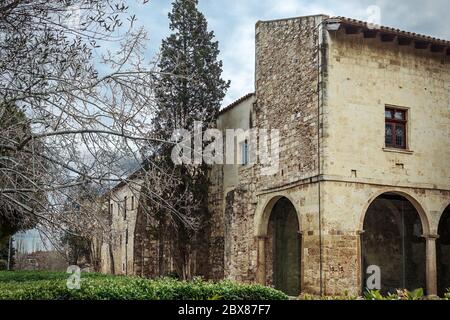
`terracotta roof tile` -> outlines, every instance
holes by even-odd
[[[329,23],[335,22],[336,23],[340,23],[352,26],[364,28],[369,29],[370,26],[371,29],[378,30],[381,32],[390,33],[400,36],[412,38],[417,41],[427,41],[439,45],[450,46],[450,41],[433,37],[426,35],[419,34],[390,27],[382,26],[375,25],[375,27],[367,22],[350,18],[339,16],[337,17],[333,17],[326,20]]]

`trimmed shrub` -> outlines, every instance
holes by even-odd
[[[114,276],[101,275],[93,273],[82,273],[80,290],[68,290],[66,283],[69,274],[60,273],[42,272],[0,272],[0,299],[7,300],[209,300],[284,300],[289,299],[285,294],[276,290],[258,285],[247,285],[224,281],[218,283],[208,282],[198,279],[191,281],[179,281],[168,278],[156,280],[150,280],[136,277]]]
[[[9,282],[32,282],[42,280],[68,280],[69,274],[63,272],[43,271],[15,271],[13,272],[0,272],[0,285]],[[83,273],[81,278],[101,278],[112,277],[107,275],[96,273]]]

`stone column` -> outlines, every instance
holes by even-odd
[[[426,240],[426,278],[427,292],[428,296],[437,296],[437,272],[436,249],[436,240],[438,239],[439,235],[425,235],[424,237]]]
[[[266,241],[266,237],[257,237],[257,244],[258,248],[257,253],[257,272],[256,277],[257,283],[264,285],[266,284],[266,264],[265,253]]]
[[[358,230],[357,232],[356,230],[357,242],[357,264],[356,273],[357,279],[356,283],[357,287],[355,288],[357,293],[362,296],[364,294],[363,290],[363,286],[365,286],[365,284],[363,284],[363,275],[366,271],[367,270],[363,270],[363,256],[364,252],[363,251],[364,249],[362,245],[363,240],[363,236],[365,232],[364,230]]]

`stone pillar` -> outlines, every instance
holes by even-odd
[[[436,241],[439,236],[437,235],[425,235],[424,237],[426,240],[426,276],[427,292],[428,296],[437,296],[437,272],[436,249]]]
[[[356,282],[357,286],[355,290],[361,297],[364,293],[363,290],[363,286],[365,286],[365,284],[363,284],[363,274],[367,271],[362,269],[364,268],[363,264],[363,259],[364,249],[362,245],[363,243],[363,236],[365,232],[364,230],[358,230],[357,232],[356,230],[357,242],[357,265],[356,272],[357,280]]]
[[[265,285],[266,283],[266,262],[265,253],[266,241],[266,237],[257,237],[257,248],[258,246],[257,255],[257,270],[256,279],[258,284]]]

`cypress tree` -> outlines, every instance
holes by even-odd
[[[208,26],[205,17],[198,9],[198,0],[175,0],[169,17],[171,34],[162,42],[156,91],[157,111],[154,120],[154,134],[169,141],[175,129],[186,129],[193,133],[194,121],[202,121],[204,130],[214,126],[223,99],[230,84],[222,79],[222,63],[218,57],[219,53],[218,44],[212,31],[208,31]],[[188,278],[193,275],[203,275],[207,272],[208,236],[209,232],[208,191],[207,164],[174,166],[170,158],[173,145],[165,143],[157,148],[151,159],[167,172],[172,172],[177,181],[176,186],[162,191],[161,197],[168,200],[171,206],[183,216],[185,220],[173,216],[172,212],[165,210],[166,214],[161,214],[161,205],[155,210],[160,229],[158,234],[170,234],[172,245],[171,251],[176,263],[176,272],[183,278]],[[165,239],[158,239],[160,243],[160,259],[162,261]],[[194,259],[198,267],[194,271],[190,267]],[[190,221],[193,225],[187,225],[186,220]],[[163,267],[160,260],[160,272]],[[164,231],[170,229],[170,233]]]

